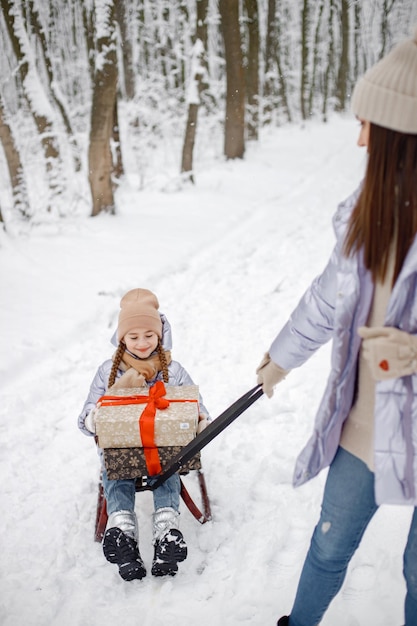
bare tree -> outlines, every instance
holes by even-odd
[[[226,158],[243,158],[245,149],[245,85],[239,21],[239,0],[219,0],[219,7],[225,51],[227,83],[224,151]]]
[[[181,172],[186,175],[191,182],[194,182],[193,165],[193,158],[194,146],[197,128],[198,111],[200,103],[200,95],[207,85],[207,61],[206,57],[207,43],[207,22],[208,0],[196,0],[196,29],[191,68],[191,82],[189,88],[188,103],[189,101],[187,122],[182,154]]]
[[[78,148],[72,128],[69,116],[61,96],[57,87],[58,85],[55,79],[52,60],[48,48],[47,39],[47,35],[40,19],[39,12],[34,0],[29,0],[28,9],[30,23],[37,37],[40,44],[40,48],[48,80],[48,86],[50,94],[50,98],[59,111],[70,142],[73,147],[75,168],[79,170],[81,166],[80,159],[78,155]]]
[[[300,105],[301,115],[303,120],[307,119],[308,115],[306,94],[308,86],[308,70],[309,48],[308,44],[309,30],[309,0],[303,0],[302,20],[301,37],[301,74],[300,97]]]
[[[327,121],[328,100],[330,87],[330,78],[334,64],[334,13],[335,11],[334,0],[330,0],[328,27],[328,34],[329,40],[327,56],[327,64],[324,75],[323,84],[323,94],[322,113],[323,121]]]
[[[259,54],[260,46],[259,23],[258,0],[245,0],[244,4],[247,15],[247,26],[248,36],[246,76],[247,109],[248,113],[247,117],[248,139],[258,139],[259,121]]]
[[[12,188],[14,208],[20,216],[26,219],[30,217],[30,213],[29,202],[23,168],[10,126],[6,120],[7,118],[3,99],[0,95],[0,141],[3,147],[9,173]]]
[[[273,108],[274,85],[275,81],[273,60],[275,55],[276,29],[276,0],[268,0],[265,42],[264,63],[264,74],[263,95],[264,99],[263,116],[263,123],[269,123]]]
[[[115,213],[112,176],[113,172],[113,161],[111,147],[111,140],[113,136],[115,115],[115,106],[117,95],[117,81],[118,77],[117,64],[115,14],[115,1],[108,1],[102,3],[96,0],[96,8],[97,30],[99,34],[97,41],[97,55],[93,89],[89,149],[89,179],[92,197],[92,216],[96,216],[101,212]]]
[[[4,19],[17,62],[17,69],[23,91],[24,96],[34,120],[41,139],[48,176],[49,187],[51,191],[51,203],[48,207],[49,211],[55,199],[61,193],[63,185],[62,180],[62,166],[58,141],[53,122],[53,112],[46,96],[33,58],[30,53],[31,49],[25,29],[21,12],[19,6],[11,0],[1,0],[1,7]]]
[[[349,15],[349,0],[341,0],[340,22],[341,26],[341,51],[336,86],[336,102],[335,109],[338,111],[343,111],[346,106],[349,77],[349,34],[350,30]]]
[[[135,94],[135,75],[133,63],[133,48],[131,39],[129,33],[129,4],[128,0],[118,0],[116,3],[116,17],[120,33],[120,38],[121,58],[123,70],[123,81],[120,81],[124,98],[129,100],[133,99]]]
[[[314,42],[313,57],[313,63],[312,74],[310,84],[309,104],[308,109],[309,115],[313,115],[313,102],[317,87],[317,76],[319,69],[319,51],[320,35],[322,23],[322,18],[324,7],[324,0],[320,0],[320,3],[318,11],[318,17],[316,23]]]

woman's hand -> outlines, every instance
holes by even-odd
[[[358,332],[359,336],[363,338],[362,348],[364,357],[368,362],[373,378],[378,381],[406,376],[413,374],[417,371],[417,337],[393,327],[359,327]]]
[[[263,392],[270,398],[273,396],[275,386],[284,379],[288,372],[282,368],[273,361],[267,352],[256,370],[258,384],[262,385]]]

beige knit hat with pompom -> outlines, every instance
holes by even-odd
[[[161,339],[162,335],[162,323],[159,311],[159,303],[156,295],[147,289],[137,288],[126,293],[121,300],[120,305],[121,310],[119,314],[117,335],[119,342],[132,329],[140,327],[154,331]]]
[[[414,30],[414,37],[397,45],[383,58],[368,70],[357,83],[353,91],[351,107],[354,113],[358,118],[395,131],[406,133],[417,134],[417,26]]]

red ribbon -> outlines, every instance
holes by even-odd
[[[151,476],[159,473],[162,469],[160,462],[159,453],[155,443],[155,421],[156,409],[165,409],[170,405],[169,400],[163,398],[166,392],[163,381],[157,381],[149,390],[149,400],[140,418],[139,423],[140,434],[144,451],[145,459],[148,471]]]
[[[166,393],[165,384],[161,381],[157,381],[153,386],[149,388],[149,395],[113,396],[102,396],[98,402],[103,406],[117,406],[131,404],[147,404],[139,419],[139,430],[145,457],[147,468],[149,475],[155,475],[162,471],[158,450],[155,443],[155,423],[156,409],[167,409],[171,402],[197,402],[197,400],[173,399],[168,399],[164,397]]]

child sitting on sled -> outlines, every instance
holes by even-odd
[[[117,333],[118,347],[112,358],[101,364],[92,382],[88,396],[78,420],[79,428],[87,435],[95,435],[95,416],[97,403],[104,394],[122,388],[150,386],[161,380],[167,385],[193,385],[192,379],[179,362],[171,360],[171,329],[166,317],[160,313],[158,299],[150,290],[137,288],[130,291],[121,299]],[[120,576],[125,580],[142,579],[147,572],[139,551],[137,518],[135,512],[135,479],[109,480],[103,466],[102,479],[109,517],[103,541],[103,551],[107,560],[118,565]],[[153,491],[154,506],[153,521],[153,533],[154,555],[151,572],[155,576],[175,575],[178,570],[178,564],[187,557],[187,547],[179,527],[179,502],[181,485],[179,475],[175,474]],[[211,418],[199,397],[199,433]]]

